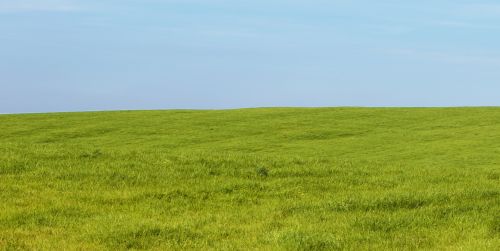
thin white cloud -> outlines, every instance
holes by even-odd
[[[494,18],[498,18],[500,15],[500,3],[474,3],[472,4],[467,4],[461,5],[459,9],[458,7],[457,13],[463,16],[471,17]]]
[[[429,24],[433,26],[437,26],[449,28],[464,29],[486,30],[496,30],[500,29],[500,25],[496,25],[498,24],[492,22],[472,21],[467,21],[445,20],[439,20],[434,22],[430,22]]]
[[[437,61],[456,64],[489,64],[500,65],[500,55],[486,55],[482,54],[478,55],[468,54],[463,54],[448,52],[435,51],[431,51],[411,49],[391,49],[386,51],[391,54],[419,60],[428,60]]]
[[[42,11],[63,12],[72,11],[76,11],[82,8],[73,1],[69,0],[0,0],[0,12],[13,12]]]

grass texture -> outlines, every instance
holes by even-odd
[[[499,250],[500,244],[500,108],[270,108],[217,111],[135,111],[6,115],[0,115],[0,250],[116,250],[141,249],[164,250]]]

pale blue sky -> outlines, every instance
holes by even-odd
[[[500,106],[500,1],[430,0],[407,1],[395,0],[361,1],[307,0],[0,0],[0,113],[133,109],[197,108],[201,109],[276,106]]]

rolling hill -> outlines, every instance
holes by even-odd
[[[494,250],[500,247],[500,108],[263,108],[253,109],[201,111],[191,110],[133,111],[0,115],[0,249],[75,250],[115,250],[132,249],[185,250]]]

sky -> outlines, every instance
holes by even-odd
[[[255,0],[0,0],[0,113],[17,113],[104,110],[168,109],[223,109],[249,107],[300,106],[314,107],[319,106],[500,106],[500,1],[464,0]]]

